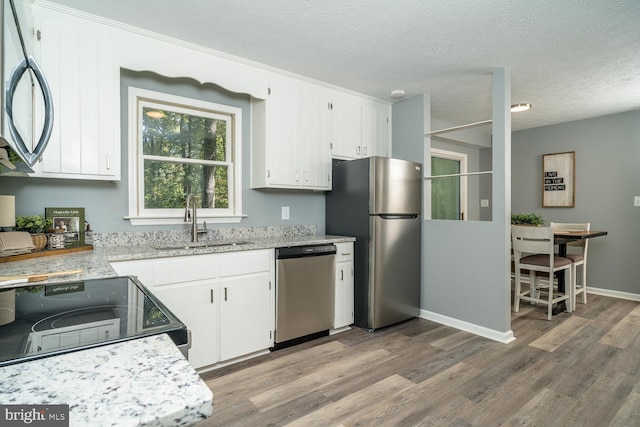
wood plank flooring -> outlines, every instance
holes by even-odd
[[[423,319],[415,319],[371,333],[356,328],[204,374],[203,378],[214,392],[214,415],[197,426],[553,426],[640,426],[640,303],[589,294],[588,305],[578,304],[576,313],[560,313],[550,321],[546,321],[546,309],[525,304],[512,318],[512,327],[517,339],[512,343],[505,345]]]

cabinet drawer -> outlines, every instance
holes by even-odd
[[[194,255],[189,256],[170,258],[166,258],[159,260],[155,260],[154,267],[154,272],[155,286],[176,283],[180,283],[213,278],[218,276],[219,270],[219,259],[217,255]]]
[[[259,250],[257,251],[251,251],[222,254],[220,257],[220,276],[223,277],[244,274],[248,274],[258,272],[269,271],[273,264],[274,254],[274,250]]]
[[[336,243],[336,247],[337,251],[336,256],[336,262],[349,261],[353,260],[354,254],[353,255],[354,246],[352,242],[346,242],[342,243]]]

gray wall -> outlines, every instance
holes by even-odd
[[[214,85],[202,85],[190,79],[169,79],[150,73],[136,73],[123,70],[121,81],[121,94],[122,181],[116,183],[95,181],[16,177],[0,176],[0,194],[16,195],[16,215],[44,214],[44,207],[66,206],[85,207],[87,219],[95,232],[138,231],[153,229],[181,228],[177,226],[132,226],[124,218],[128,213],[127,129],[128,123],[127,100],[127,86],[131,86],[240,107],[243,112],[243,153],[242,157],[243,175],[243,213],[247,215],[239,224],[211,224],[210,227],[258,226],[275,225],[316,225],[320,234],[324,233],[324,194],[305,191],[250,190],[250,101],[248,96],[231,93]],[[290,206],[290,220],[282,222],[281,218],[281,206]]]
[[[589,244],[588,271],[588,286],[640,295],[637,274],[637,267],[640,251],[640,207],[633,207],[633,196],[640,196],[640,111],[619,114],[516,132],[512,136],[512,213],[533,212],[541,214],[547,222],[590,222],[592,229],[608,231],[608,236],[592,239]],[[542,155],[575,150],[576,162],[575,208],[542,208]]]
[[[423,163],[424,139],[423,123],[424,119],[424,95],[418,95],[401,101],[395,102],[392,107],[392,157],[416,162]]]
[[[424,316],[460,327],[472,329],[476,332],[482,330],[499,340],[507,340],[510,335],[510,311],[508,277],[508,229],[506,209],[509,204],[506,176],[510,175],[510,123],[505,120],[510,99],[510,75],[497,72],[494,76],[494,109],[498,109],[498,115],[494,112],[494,120],[503,127],[501,136],[490,151],[491,160],[484,159],[484,164],[491,163],[498,166],[494,170],[492,214],[494,221],[445,221],[429,220],[423,221],[422,234],[422,252],[421,307]],[[434,141],[430,138],[424,139],[424,133],[431,131],[430,100],[428,96],[419,96],[393,105],[393,155],[424,155]],[[400,120],[399,114],[406,114],[411,120]],[[424,164],[425,173],[430,174],[430,164]],[[479,154],[475,154],[475,165],[479,167]]]

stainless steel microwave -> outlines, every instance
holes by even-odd
[[[41,156],[50,138],[53,126],[53,102],[51,92],[41,67],[32,54],[34,41],[38,33],[34,30],[31,0],[9,0],[4,2],[0,10],[0,20],[3,42],[1,50],[2,62],[0,74],[3,87],[0,93],[2,109],[0,133],[0,174],[9,171],[32,172],[31,168]],[[36,111],[41,112],[36,120]]]

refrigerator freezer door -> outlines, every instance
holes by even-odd
[[[369,221],[371,235],[369,259],[368,320],[366,327],[373,330],[409,319],[418,316],[420,301],[420,286],[421,222],[420,217],[399,219],[386,219],[380,216],[371,216]]]
[[[421,164],[404,160],[381,157],[371,157],[370,162],[370,214],[417,214],[421,212],[421,193],[422,179]]]

